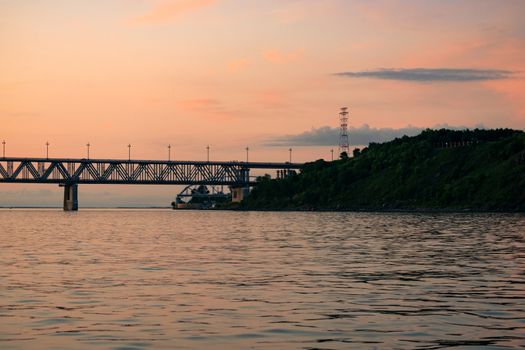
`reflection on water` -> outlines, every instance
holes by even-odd
[[[77,213],[66,213],[56,210],[0,210],[0,348],[5,349],[163,349],[247,349],[284,349],[413,348],[421,349],[486,347],[497,349],[525,346],[525,216],[497,214],[430,214],[298,213],[128,210],[83,210]]]

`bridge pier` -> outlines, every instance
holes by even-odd
[[[69,183],[71,184],[60,184],[62,185],[59,185],[64,187],[64,193],[63,210],[66,211],[77,211],[78,209],[78,184],[74,183]]]
[[[241,202],[244,199],[248,197],[250,192],[250,188],[247,186],[245,187],[231,187],[230,189],[232,196],[232,202],[237,203]]]

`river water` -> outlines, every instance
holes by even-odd
[[[82,210],[76,213],[67,213],[57,210],[0,210],[0,349],[342,349],[355,348],[376,349],[395,348],[402,349],[475,348],[504,349],[525,347],[525,216],[517,214],[434,214],[188,211],[156,210]]]

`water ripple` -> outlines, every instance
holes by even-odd
[[[320,349],[379,348],[415,349],[476,348],[504,349],[525,347],[525,216],[516,214],[429,214],[236,212],[137,210],[84,210],[73,215],[54,210],[0,210],[0,257],[0,347],[10,349],[94,349],[133,350],[154,348],[273,349]]]

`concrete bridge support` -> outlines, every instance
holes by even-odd
[[[231,187],[230,190],[231,190],[232,198],[232,202],[237,203],[248,197],[250,192],[250,188],[248,187]]]
[[[66,211],[77,211],[78,209],[78,184],[75,183],[69,184],[60,185],[64,187],[64,195],[63,210]]]

